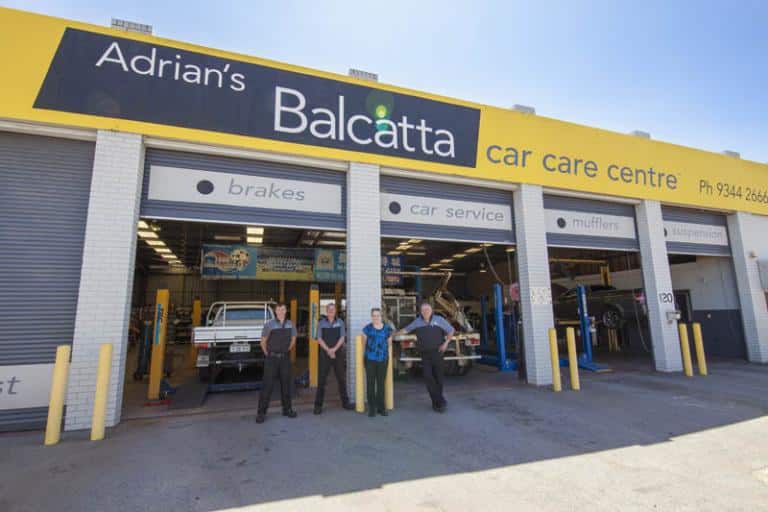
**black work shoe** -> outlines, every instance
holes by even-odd
[[[258,424],[264,423],[265,419],[265,414],[263,413],[258,413],[256,417],[255,422]]]
[[[342,404],[343,409],[348,410],[353,410],[355,409],[355,405],[350,402],[349,402]]]
[[[378,411],[378,414],[382,416],[388,416],[388,411],[387,413],[386,409],[383,409]]]
[[[313,414],[318,415],[322,414],[322,407],[320,406],[314,406],[313,413]]]
[[[297,413],[295,410],[291,409],[283,411],[282,415],[291,418],[295,418],[297,417]]]

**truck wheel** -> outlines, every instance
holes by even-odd
[[[199,380],[202,382],[207,382],[210,380],[211,372],[211,367],[200,367],[199,369],[198,367],[198,372]]]
[[[472,367],[472,362],[470,361],[465,365],[463,366],[459,365],[458,367],[458,371],[457,376],[461,376],[462,377],[467,375],[471,369]]]
[[[445,369],[445,375],[451,377],[459,375],[460,367],[457,360],[453,360],[446,362]]]

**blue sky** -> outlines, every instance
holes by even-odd
[[[101,1],[0,0],[1,5],[106,25],[113,16],[154,25],[156,35],[340,73],[354,67],[379,73],[383,82],[503,107],[518,103],[535,106],[538,114],[622,132],[639,129],[651,132],[652,138],[719,152],[725,149],[740,151],[743,158],[768,163],[768,2],[760,1],[559,1],[381,1],[219,1]]]

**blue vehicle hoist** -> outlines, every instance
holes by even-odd
[[[592,346],[592,338],[591,321],[588,313],[586,285],[577,285],[578,313],[582,346],[582,351],[578,356],[578,366],[582,369],[594,372],[609,372],[613,370],[593,361]],[[561,367],[568,367],[568,362],[567,357],[561,359]]]
[[[503,308],[502,285],[495,282],[493,286],[494,298],[494,313],[496,350],[491,350],[489,346],[488,301],[486,296],[481,296],[481,343],[480,347],[481,357],[478,363],[497,367],[500,372],[520,371],[518,363],[514,355],[507,356],[507,341],[517,347],[516,330],[516,319],[513,309],[508,315],[504,314]],[[505,315],[507,320],[507,326],[505,326]]]

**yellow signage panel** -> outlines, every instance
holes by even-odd
[[[144,35],[0,8],[0,66],[6,78],[0,88],[0,118],[139,133],[151,136],[377,164],[388,166],[634,198],[649,198],[672,203],[768,214],[768,166],[717,154],[381,84],[363,82],[351,78]]]

